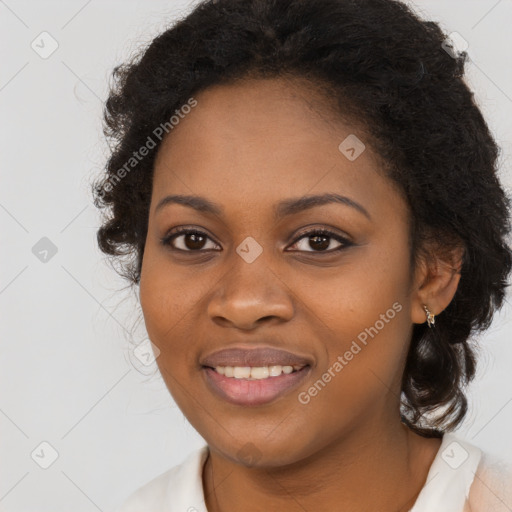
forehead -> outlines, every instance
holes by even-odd
[[[361,152],[355,159],[349,159],[343,151],[353,141],[365,142],[365,137],[359,126],[351,125],[334,114],[331,101],[303,82],[294,82],[287,79],[261,79],[211,87],[194,96],[198,104],[183,117],[163,141],[159,149],[154,169],[154,206],[166,194],[175,193],[216,197],[220,203],[227,202],[241,207],[264,201],[277,202],[279,198],[329,192],[342,194],[364,204],[389,201],[389,194],[396,193],[389,179],[384,176],[379,159],[368,143],[355,149]]]
[[[276,78],[268,79],[246,79],[229,84],[212,86],[196,95],[197,106],[179,120],[179,124],[166,136],[161,149],[169,148],[187,142],[200,141],[203,148],[213,149],[222,141],[224,147],[232,140],[231,150],[234,151],[235,145],[243,140],[246,144],[263,143],[274,146],[278,136],[280,147],[287,138],[293,145],[299,136],[314,135],[324,136],[325,129],[329,127],[334,130],[343,128],[340,115],[334,113],[334,99],[319,91],[319,85],[315,85],[303,79]],[[202,133],[197,130],[200,124]]]

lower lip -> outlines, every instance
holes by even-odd
[[[266,404],[274,400],[295,388],[302,382],[309,373],[310,367],[306,366],[300,370],[287,374],[282,374],[276,377],[271,377],[264,379],[249,380],[223,376],[211,368],[207,367],[203,367],[206,377],[207,384],[214,393],[232,404],[248,406]]]

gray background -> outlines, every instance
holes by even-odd
[[[135,294],[113,271],[95,245],[99,216],[92,203],[88,185],[104,164],[108,152],[101,131],[101,111],[112,68],[166,27],[167,21],[188,12],[192,4],[184,1],[122,1],[76,0],[64,2],[0,0],[0,33],[2,50],[0,69],[1,153],[0,224],[1,241],[0,292],[0,511],[108,511],[139,486],[178,462],[204,442],[174,404],[153,364],[145,367],[131,353],[130,337],[137,342],[146,339]],[[501,163],[502,180],[508,190],[511,182],[512,100],[511,34],[512,0],[445,1],[410,1],[422,16],[440,22],[446,33],[459,32],[469,44],[468,80],[503,151]],[[458,435],[512,463],[512,380],[511,311],[508,303],[482,339],[478,376],[469,390],[471,409]],[[39,55],[50,50],[52,44],[58,44],[57,50],[45,59]],[[53,449],[59,456],[46,470],[40,466],[52,462]]]

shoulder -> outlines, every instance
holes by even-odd
[[[512,479],[509,466],[505,463],[484,452],[477,446],[453,433],[445,433],[438,451],[427,475],[427,480],[410,512],[478,512],[511,512]]]
[[[182,463],[171,468],[160,474],[133,492],[128,497],[114,512],[152,512],[165,512],[173,510],[197,510],[197,512],[206,511],[204,507],[204,497],[202,485],[202,469],[208,454],[208,446],[205,445],[189,454]]]
[[[483,452],[482,457],[475,474],[468,498],[467,510],[475,512],[485,512],[489,511],[498,512],[509,512],[512,508],[512,465],[493,455]]]

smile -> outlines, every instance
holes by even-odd
[[[288,366],[274,365],[257,367],[235,366],[203,367],[207,387],[218,397],[232,404],[246,406],[254,406],[268,404],[297,388],[309,374],[311,367],[307,365]]]
[[[229,378],[255,380],[259,380],[277,377],[283,374],[289,374],[301,369],[306,365],[292,365],[294,366],[286,365],[285,366],[279,365],[274,365],[272,366],[251,367],[249,366],[218,366],[214,368],[216,372]]]

